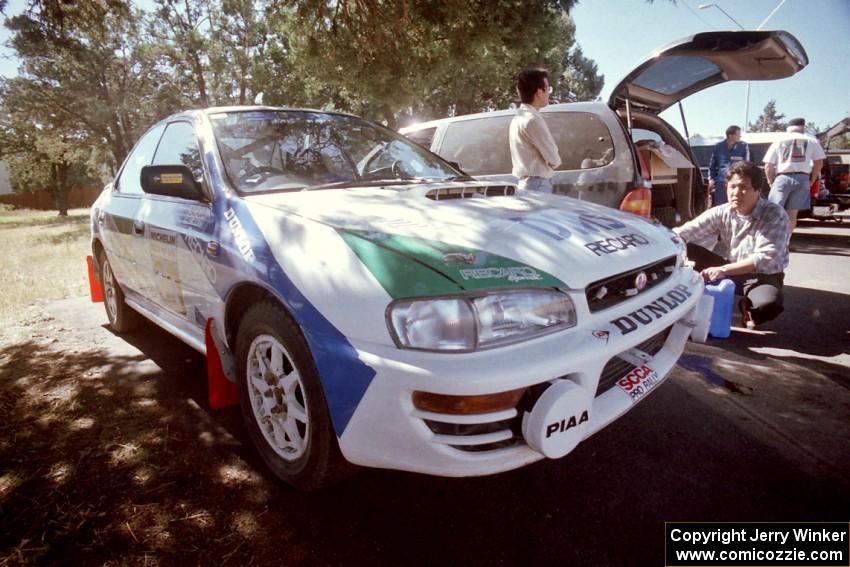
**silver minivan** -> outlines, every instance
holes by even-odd
[[[674,226],[699,214],[705,207],[705,190],[696,160],[684,137],[658,114],[693,93],[730,80],[772,80],[792,76],[808,64],[807,54],[798,40],[786,31],[722,31],[701,33],[673,43],[659,50],[640,64],[613,90],[608,102],[583,102],[552,104],[541,110],[557,143],[562,162],[551,181],[557,193],[625,210],[648,212],[667,226]],[[482,179],[514,182],[508,140],[508,129],[515,110],[502,110],[429,121],[402,128],[401,133],[450,161],[455,162],[467,173]],[[685,158],[693,167],[676,167],[663,178],[653,175],[651,150],[638,150],[665,145]]]

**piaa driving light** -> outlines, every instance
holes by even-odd
[[[497,292],[478,296],[408,300],[399,301],[389,307],[389,328],[400,348],[437,351],[467,352],[524,340],[543,334],[571,327],[576,324],[575,308],[569,297],[560,291],[550,290],[525,290]]]

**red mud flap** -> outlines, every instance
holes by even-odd
[[[238,404],[238,393],[236,384],[228,379],[225,374],[220,353],[213,336],[213,318],[208,318],[205,327],[205,338],[207,353],[207,368],[209,404],[212,409],[220,409]]]
[[[99,303],[104,301],[103,290],[100,282],[97,278],[94,271],[93,260],[92,255],[87,255],[86,258],[88,273],[88,278],[91,302],[94,303]]]

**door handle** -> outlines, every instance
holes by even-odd
[[[143,235],[145,230],[145,223],[142,221],[137,221],[139,220],[133,222],[133,227],[135,234],[139,235]]]

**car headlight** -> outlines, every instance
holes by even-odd
[[[480,295],[449,298],[418,299],[397,301],[388,307],[388,322],[391,333],[400,348],[437,351],[468,352],[526,340],[536,336],[575,326],[576,317],[574,304],[565,293],[554,290],[519,290],[493,292]]]

